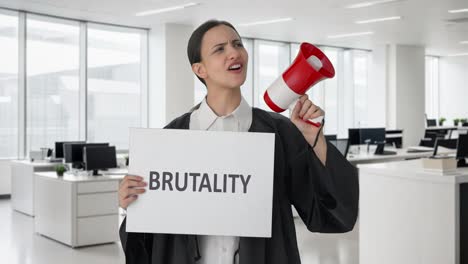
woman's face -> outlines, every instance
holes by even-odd
[[[202,40],[201,51],[201,62],[193,65],[192,68],[197,75],[204,79],[208,87],[213,86],[223,88],[238,88],[245,82],[247,69],[248,55],[238,34],[230,27],[223,25],[219,25],[206,32]]]

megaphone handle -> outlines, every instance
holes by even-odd
[[[312,119],[305,120],[305,122],[306,122],[316,127],[320,127],[323,124],[324,116],[319,116],[319,117]]]
[[[320,116],[312,119],[310,119],[303,121],[305,122],[312,125],[316,127],[319,127],[323,125],[324,117],[325,116]],[[293,109],[297,103],[298,101],[298,99],[291,103],[288,110],[293,111]]]

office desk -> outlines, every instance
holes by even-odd
[[[458,169],[449,175],[444,175],[423,170],[421,159],[388,163],[360,165],[360,195],[359,256],[361,264],[396,264],[412,264],[416,263],[433,264],[446,264],[467,263],[467,238],[466,229],[467,224],[468,173],[468,168]],[[464,257],[459,256],[464,253]]]
[[[119,226],[118,188],[119,182],[125,175],[92,176],[82,175],[78,176],[70,174],[66,174],[62,177],[58,177],[55,172],[42,172],[35,174],[36,178],[35,191],[35,207],[36,215],[34,221],[35,231],[40,234],[58,241],[70,246],[75,247],[113,242],[119,240],[118,230]]]
[[[16,160],[11,162],[11,180],[12,186],[11,195],[12,207],[13,209],[31,216],[34,216],[35,212],[34,211],[34,173],[39,172],[49,171],[53,171],[57,163],[43,162],[32,162],[25,160]]]
[[[348,161],[354,165],[360,164],[389,162],[406,160],[411,159],[417,159],[425,157],[429,157],[433,155],[433,151],[423,152],[413,152],[409,153],[407,148],[400,149],[386,148],[386,150],[397,152],[395,155],[375,155],[372,148],[368,153],[364,147],[364,151],[361,147],[361,150],[356,154],[348,153],[347,157]],[[457,150],[453,150],[442,147],[439,147],[438,154],[455,154]]]

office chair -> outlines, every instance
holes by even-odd
[[[437,126],[437,120],[435,119],[427,119],[426,121],[427,127],[432,127]]]
[[[444,139],[438,138],[437,140],[436,138],[434,149],[433,156],[436,156],[438,151],[438,147],[441,146],[450,149],[457,149],[457,139]]]
[[[348,139],[337,139],[333,141],[330,141],[339,151],[342,155],[346,158],[349,148],[349,143]]]
[[[433,148],[435,145],[436,139],[440,138],[442,139],[446,136],[441,134],[440,134],[426,130],[425,133],[424,138],[421,139],[419,145],[420,146],[429,147]]]

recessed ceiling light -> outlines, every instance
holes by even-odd
[[[270,20],[260,21],[245,23],[238,24],[238,26],[247,26],[260,25],[276,23],[285,22],[290,21],[295,19],[293,18],[290,17],[286,18],[282,18]]]
[[[449,57],[453,57],[464,56],[468,56],[468,53],[459,53],[455,54],[451,54],[447,55]]]
[[[161,13],[173,11],[183,9],[185,8],[195,6],[200,4],[198,3],[187,3],[187,4],[169,7],[165,8],[150,10],[139,12],[134,15],[139,16],[146,16]]]
[[[374,32],[357,32],[355,33],[342,34],[336,35],[331,35],[327,37],[331,39],[339,38],[352,37],[357,36],[361,36],[374,34]]]
[[[376,0],[378,1],[374,1],[362,2],[346,6],[344,7],[350,9],[351,9],[368,7],[377,5],[390,3],[395,2],[399,2],[404,0]]]
[[[451,10],[447,11],[450,13],[459,13],[468,12],[468,8],[464,8],[466,9],[461,9]]]
[[[381,18],[371,19],[365,20],[355,21],[356,24],[363,24],[372,23],[388,21],[395,20],[399,20],[403,17],[399,16],[392,16],[394,17],[389,17]]]
[[[460,44],[468,44],[468,40],[464,41],[460,41]]]

